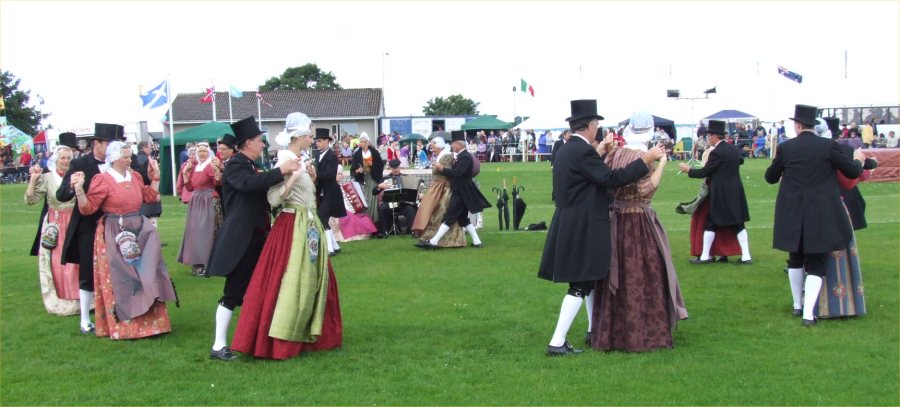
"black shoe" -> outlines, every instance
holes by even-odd
[[[563,356],[569,354],[578,354],[583,353],[583,349],[574,349],[567,341],[561,346],[557,347],[548,345],[547,350],[547,356]]]
[[[814,318],[813,320],[802,319],[801,321],[801,325],[804,327],[809,327],[816,326],[817,324],[817,319]]]
[[[384,239],[388,236],[387,235],[383,233],[379,233],[374,236],[378,239]]]
[[[802,317],[802,309],[793,309],[792,312],[792,316],[797,317]]]
[[[210,353],[210,358],[214,360],[231,361],[238,357],[226,346],[221,349],[217,351],[212,349]]]
[[[717,261],[721,263],[727,263],[728,261],[728,260],[727,256],[720,256],[718,260]]]
[[[420,240],[415,244],[415,248],[416,247],[428,250],[434,250],[438,247],[436,246],[431,244],[430,241],[424,240]]]
[[[691,259],[690,262],[692,264],[709,264],[714,262],[714,260],[711,256],[710,258],[706,260],[702,260],[698,257],[699,258]]]
[[[339,247],[338,249],[335,249],[334,252],[335,254],[339,254],[343,252],[342,251]]]
[[[330,258],[335,256],[339,253],[335,252],[328,252],[328,257]]]
[[[752,259],[747,259],[749,260],[740,260],[735,263],[737,265],[751,265],[753,264]]]
[[[588,331],[585,336],[585,343],[586,345],[590,345],[591,343],[591,333],[592,332]]]
[[[483,243],[477,244],[473,244],[475,243],[469,245],[471,246],[471,247],[479,249],[483,248]]]

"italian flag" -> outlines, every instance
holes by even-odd
[[[529,92],[532,97],[534,97],[534,90],[532,86],[527,83],[524,79],[520,79],[521,84],[519,89],[523,92]]]

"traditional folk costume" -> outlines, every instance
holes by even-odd
[[[336,178],[338,171],[342,170],[337,157],[332,149],[326,148],[314,157],[317,173],[316,186],[317,206],[318,204],[317,214],[325,230],[325,244],[330,254],[340,253],[340,247],[329,224],[329,218],[342,218],[348,215],[344,205],[343,194]],[[327,128],[316,128],[314,139],[322,139],[333,140]]]
[[[858,178],[862,172],[862,164],[847,157],[838,144],[820,137],[808,129],[800,132],[796,137],[779,145],[775,157],[765,173],[765,180],[771,184],[780,182],[775,208],[775,217],[772,247],[789,252],[788,273],[793,301],[794,315],[803,317],[801,324],[806,327],[818,324],[813,311],[819,295],[808,295],[802,299],[802,292],[819,294],[826,271],[826,261],[828,253],[848,248],[853,237],[853,232],[847,212],[841,200],[841,193],[835,170],[839,171],[851,179]],[[811,128],[815,126],[817,110],[816,106],[796,105],[793,120]],[[804,272],[809,274],[804,278]]]
[[[64,175],[57,172],[56,163],[60,149],[69,147],[62,146],[56,149],[48,162],[49,171],[39,177],[31,197],[25,196],[25,202],[29,205],[33,205],[44,200],[47,208],[39,229],[43,235],[39,235],[38,250],[38,268],[41,293],[47,313],[58,315],[74,315],[79,313],[79,269],[77,263],[61,264],[63,246],[60,237],[65,238],[75,204],[75,201],[61,202],[56,198],[56,192],[60,187]]]
[[[222,221],[223,216],[219,193],[215,190],[215,186],[220,183],[219,176],[211,163],[212,153],[204,162],[197,164],[191,173],[188,181],[184,183],[184,189],[192,194],[186,213],[185,225],[182,243],[178,258],[178,262],[192,267],[193,275],[205,276],[216,233]]]
[[[443,218],[449,205],[451,193],[449,179],[436,169],[432,169],[433,178],[425,196],[421,199],[412,228],[413,234],[421,240],[429,240],[436,234],[442,223]],[[451,224],[447,233],[438,243],[438,247],[465,247],[466,240],[463,228],[456,224]],[[436,138],[434,143],[440,145],[441,151],[433,160],[448,168],[453,166],[453,157],[442,138]]]
[[[608,279],[596,282],[596,296],[593,304],[591,345],[594,349],[640,352],[673,347],[673,334],[677,321],[688,317],[672,260],[668,238],[655,212],[649,205],[657,188],[652,185],[650,173],[635,182],[616,189],[610,216],[612,250]],[[640,161],[646,147],[646,143],[634,143],[629,136],[633,125],[649,138],[653,130],[652,116],[635,114],[625,134],[628,145],[607,155],[605,162],[613,170],[624,168],[635,161]]]
[[[108,336],[112,339],[136,339],[170,332],[171,328],[165,301],[178,301],[163,258],[158,231],[146,217],[139,215],[142,203],[159,201],[159,192],[144,185],[139,173],[129,169],[124,176],[109,167],[105,172],[95,177],[91,190],[86,193],[87,205],[78,208],[85,214],[91,214],[101,209],[103,213],[96,230],[94,249],[95,266],[94,279],[97,293],[95,315],[97,336]],[[107,164],[120,158],[120,152],[125,143],[113,142],[107,147]]]
[[[353,155],[351,164],[350,173],[354,180],[359,183],[363,191],[368,206],[366,213],[377,226],[379,220],[378,208],[379,204],[378,185],[383,182],[383,173],[385,164],[378,151],[370,145],[368,149],[357,148]],[[355,171],[360,168],[364,169],[362,175]],[[360,138],[369,138],[364,133]]]
[[[316,214],[316,187],[303,166],[299,177],[285,197],[286,181],[271,187],[267,193],[269,205],[283,206],[267,239],[249,285],[235,333],[232,348],[259,358],[286,359],[305,351],[325,350],[339,347],[342,342],[342,326],[337,284],[325,244],[319,244],[325,232]],[[289,159],[296,158],[290,150],[281,150],[278,155]]]

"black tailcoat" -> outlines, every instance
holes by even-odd
[[[837,144],[831,140],[819,137],[810,131],[804,131],[794,138],[786,141],[778,146],[776,155],[765,174],[766,181],[771,184],[780,182],[775,208],[773,247],[787,252],[810,254],[846,249],[852,237],[852,229],[840,197],[841,193],[836,174],[837,169],[850,179],[858,178],[862,171],[862,165],[848,157]]]
[[[318,201],[317,208],[318,216],[326,221],[330,217],[340,218],[347,215],[341,189],[336,179],[337,172],[341,167],[338,162],[338,159],[332,149],[327,149],[322,153],[314,158],[317,160],[317,175],[316,182]]]
[[[574,135],[559,148],[553,169],[553,184],[556,206],[544,247],[538,277],[556,282],[585,282],[605,279],[609,272],[611,245],[609,210],[614,198],[609,189],[617,188],[638,180],[650,171],[645,163],[639,159],[620,169],[612,170],[604,163],[604,159],[581,137]]]
[[[227,209],[222,227],[218,233],[208,267],[208,274],[216,276],[227,276],[232,272],[246,251],[253,233],[266,233],[270,226],[270,208],[267,198],[267,190],[285,179],[278,169],[266,172],[260,172],[259,167],[245,155],[238,152],[227,162],[222,178],[222,203]]]
[[[485,208],[489,208],[492,206],[473,182],[473,171],[474,165],[473,158],[469,152],[464,149],[457,154],[454,164],[450,167],[444,167],[440,172],[445,176],[449,178],[451,187],[451,194],[459,196],[469,212],[473,213],[481,213]],[[452,208],[448,208],[447,213],[455,213]]]
[[[704,167],[697,169],[691,169],[687,174],[692,178],[707,178],[710,192],[709,199],[710,205],[709,215],[714,224],[718,226],[724,226],[737,225],[750,220],[749,210],[740,174],[739,168],[743,163],[743,159],[736,146],[721,140],[718,145],[712,150]]]
[[[93,257],[93,252],[78,253],[78,242],[79,236],[89,237],[93,241],[98,219],[103,215],[102,210],[98,210],[93,214],[86,216],[82,215],[76,202],[67,230],[61,258],[61,264],[74,263],[79,263],[81,256]],[[63,178],[60,186],[56,192],[58,200],[62,202],[70,201],[75,198],[75,190],[70,186],[71,174],[80,171],[84,173],[85,179],[83,189],[86,195],[89,191],[91,182],[94,176],[100,174],[99,165],[105,162],[96,159],[89,150],[88,153],[71,161],[70,168]]]

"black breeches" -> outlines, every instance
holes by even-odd
[[[824,277],[826,273],[826,260],[828,253],[812,253],[808,254],[796,252],[789,253],[788,266],[790,268],[804,268],[807,273],[821,277]]]
[[[79,289],[94,292],[94,270],[93,266],[94,260],[93,252],[94,250],[95,228],[88,228],[91,230],[76,230],[77,248],[79,255]]]
[[[593,281],[587,281],[585,282],[569,282],[569,288],[566,294],[582,298],[588,296],[594,288],[595,282]]]
[[[707,216],[704,228],[705,231],[715,231],[721,228],[729,228],[733,230],[735,234],[736,234],[745,229],[744,223],[741,223],[733,225],[717,225],[713,223],[711,216]]]
[[[469,211],[462,198],[462,197],[457,194],[452,194],[448,206],[447,210],[442,221],[443,224],[450,226],[455,221],[460,227],[464,228],[471,223],[468,216]]]
[[[254,269],[259,258],[267,235],[254,232],[250,238],[250,242],[243,256],[233,270],[227,275],[222,297],[220,297],[219,304],[230,310],[242,305],[244,296],[249,285]]]

